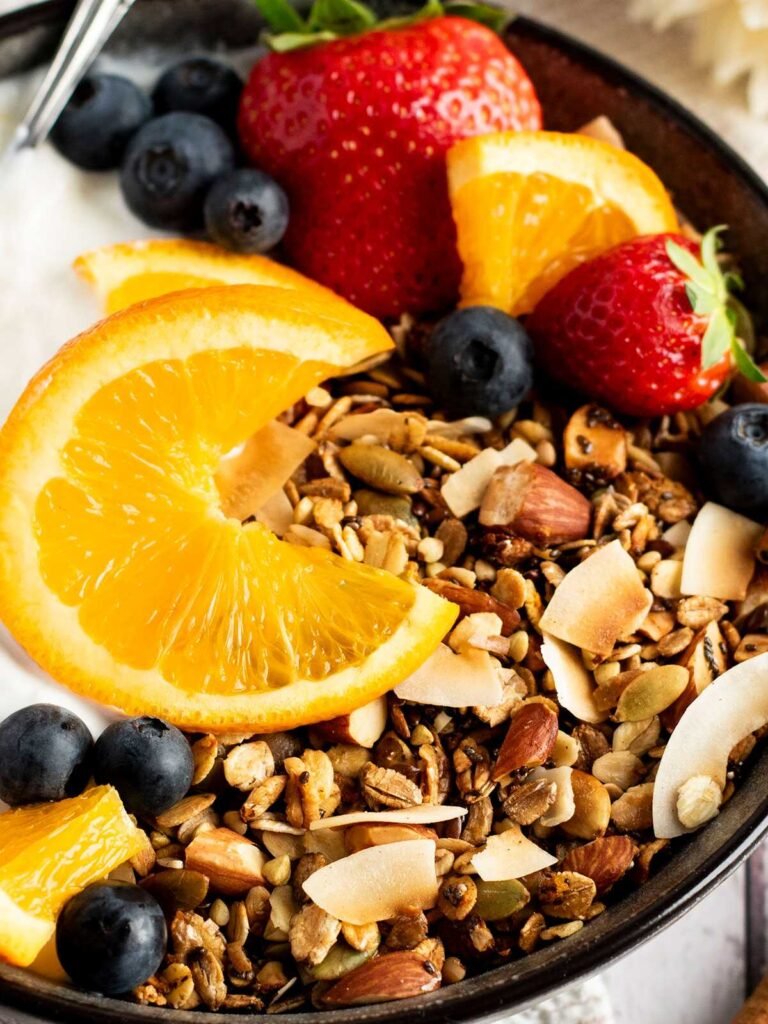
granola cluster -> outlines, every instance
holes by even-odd
[[[339,740],[321,726],[273,736],[191,736],[196,767],[192,790],[183,801],[145,825],[147,848],[119,873],[150,889],[170,915],[169,948],[162,970],[134,993],[139,1002],[185,1009],[279,1011],[342,1007],[420,994],[514,959],[578,931],[630,886],[641,885],[668,852],[669,840],[655,838],[652,827],[653,781],[669,735],[694,697],[730,666],[767,650],[765,572],[759,567],[743,603],[681,593],[682,544],[700,505],[690,444],[720,404],[652,423],[619,424],[608,411],[592,405],[575,408],[538,397],[492,422],[479,417],[448,423],[433,406],[417,363],[426,329],[406,322],[395,331],[400,353],[388,362],[316,390],[281,419],[315,441],[315,450],[284,487],[292,512],[282,537],[293,544],[318,546],[426,585],[460,606],[460,617],[446,648],[470,672],[479,651],[501,681],[502,699],[490,705],[451,707],[388,696],[386,718],[370,746]],[[432,838],[439,888],[433,908],[403,908],[389,921],[354,924],[335,918],[310,899],[304,886],[315,873],[351,854],[395,841]],[[628,588],[640,587],[630,630],[604,644],[583,645],[575,669],[547,657],[540,624],[567,574],[616,542],[634,563]],[[759,739],[749,734],[731,753],[726,791],[707,778],[692,779],[678,799],[679,820],[690,829],[713,817],[733,791],[739,768]],[[496,855],[495,839],[511,832],[545,857],[547,866],[499,881],[477,867]],[[317,824],[356,811],[403,810],[427,805],[459,805],[466,815],[428,824],[365,819],[338,829]],[[590,681],[588,721],[576,715],[560,687],[569,670]],[[592,594],[597,606],[622,608],[608,578]]]

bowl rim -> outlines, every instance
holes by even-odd
[[[724,880],[743,862],[768,831],[768,785],[768,752],[765,748],[748,770],[748,783],[740,787],[719,816],[703,831],[680,843],[676,855],[643,886],[620,900],[577,936],[428,995],[391,1002],[311,1014],[317,1024],[393,1024],[406,1016],[416,1022],[492,1021],[520,1010],[606,967],[672,923]],[[768,211],[768,187],[751,166],[707,126],[672,97],[614,59],[559,30],[520,15],[513,19],[507,35],[549,44],[612,85],[644,100],[705,148],[712,151],[749,192]],[[5,965],[0,965],[0,998],[4,1004],[61,1020],[104,1022],[159,1022],[185,1024],[211,1024],[210,1012],[176,1010],[170,1018],[167,1009],[128,1003],[83,992]],[[69,0],[43,0],[35,5],[0,16],[0,39],[62,18],[71,6]],[[285,1024],[307,1024],[307,1013],[281,1014]],[[684,855],[692,862],[689,872],[674,871]],[[238,1019],[264,1022],[265,1015],[243,1013]]]

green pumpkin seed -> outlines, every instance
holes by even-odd
[[[476,882],[477,898],[474,908],[475,912],[486,921],[494,921],[506,918],[523,908],[530,901],[530,894],[524,885],[516,879],[499,881],[484,881],[480,880]]]
[[[190,869],[167,869],[150,876],[141,882],[141,886],[152,894],[165,909],[193,910],[203,903],[208,893],[209,879],[201,873]]]
[[[633,679],[620,695],[616,711],[616,719],[621,722],[638,721],[651,718],[670,707],[682,694],[689,682],[689,672],[687,668],[677,665],[665,665],[652,668]]]
[[[385,494],[373,490],[361,489],[354,492],[353,497],[357,504],[358,514],[362,516],[371,515],[388,515],[412,525],[418,525],[418,521],[413,514],[410,498],[401,495]]]
[[[391,494],[399,495],[417,493],[423,487],[423,479],[412,463],[402,455],[390,449],[375,445],[355,442],[339,451],[338,457],[344,467],[353,475],[370,487]]]
[[[375,948],[368,951],[355,951],[344,942],[337,942],[330,950],[323,961],[319,964],[310,968],[308,972],[314,980],[323,981],[331,981],[339,978],[366,962],[376,952]]]

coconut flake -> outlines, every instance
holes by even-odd
[[[575,801],[572,780],[572,768],[568,766],[560,766],[551,769],[537,768],[531,772],[529,778],[534,780],[542,779],[549,783],[555,782],[556,788],[556,799],[539,820],[542,825],[548,827],[554,827],[571,819],[575,812]]]
[[[485,434],[493,428],[493,422],[485,417],[477,416],[471,416],[459,420],[453,421],[432,420],[428,421],[428,430],[430,434],[437,434],[451,439],[473,434]]]
[[[446,644],[440,644],[433,654],[410,676],[394,689],[398,698],[418,703],[447,707],[463,707],[479,705],[496,706],[503,700],[503,683],[499,662],[485,651],[468,649],[457,655]]]
[[[617,539],[600,549],[569,572],[558,586],[539,623],[542,631],[590,652],[600,655],[606,655],[611,652],[617,639],[633,632],[646,616],[649,606],[648,593],[641,583],[635,564]]]
[[[720,505],[710,502],[702,507],[695,519],[685,549],[681,586],[682,594],[704,596],[725,600],[743,600],[755,569],[755,548],[763,532],[761,525]]]
[[[691,524],[686,520],[681,520],[673,525],[662,534],[662,539],[673,546],[678,550],[682,550],[686,547],[692,528]]]
[[[328,913],[349,924],[360,925],[390,919],[401,913],[434,906],[438,889],[435,867],[435,841],[427,839],[416,839],[375,846],[360,851],[317,870],[303,884],[304,891],[310,899]]]
[[[466,463],[456,472],[448,476],[441,489],[441,493],[452,513],[458,518],[462,518],[479,507],[489,483],[496,469],[502,466],[512,466],[524,461],[533,463],[537,457],[536,451],[522,439],[515,439],[501,451],[491,448],[485,449]]]
[[[379,823],[412,824],[434,824],[463,817],[467,812],[465,807],[446,805],[431,805],[424,804],[412,807],[379,811],[362,811],[349,813],[317,820],[309,825],[310,831],[334,829],[360,823],[367,824]]]
[[[501,834],[489,836],[485,848],[473,856],[471,862],[483,881],[501,881],[523,877],[551,866],[557,862],[557,858],[548,853],[522,835],[519,825],[513,825]]]
[[[592,676],[585,667],[579,650],[549,634],[543,633],[544,642],[541,647],[541,656],[552,675],[556,690],[559,704],[581,721],[594,724],[604,721],[608,716],[608,712],[601,712],[596,705],[594,698],[595,683]]]
[[[293,522],[293,506],[282,488],[263,504],[256,514],[256,519],[281,538]]]
[[[765,726],[768,721],[768,652],[734,666],[720,676],[697,696],[684,713],[669,739],[660,762],[655,781],[653,797],[653,827],[658,838],[673,838],[692,830],[683,826],[678,817],[677,802],[681,788],[690,778],[707,775],[723,789],[725,785],[728,757],[732,748],[746,736]]]

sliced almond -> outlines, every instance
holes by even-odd
[[[433,907],[436,900],[438,888],[435,866],[435,842],[428,840],[418,839],[372,847],[360,851],[315,871],[304,883],[303,888],[308,897],[328,913],[347,923],[361,925],[393,918],[400,913]]]
[[[350,743],[371,749],[385,731],[387,720],[387,696],[382,696],[346,714],[313,727],[325,740],[337,743]]]
[[[599,549],[569,572],[558,586],[539,623],[542,631],[590,652],[600,655],[609,654],[618,638],[629,634],[643,621],[649,609],[649,595],[640,580],[633,560],[617,540]]]
[[[556,787],[556,793],[555,800],[540,818],[540,823],[547,827],[555,827],[570,819],[575,812],[575,803],[572,780],[572,767],[562,766],[548,769],[538,768],[531,772],[530,778],[536,780],[541,779],[548,783],[554,783]]]
[[[653,827],[658,838],[673,838],[689,831],[678,818],[677,806],[680,790],[688,780],[696,776],[712,778],[722,790],[725,786],[729,753],[739,741],[768,724],[768,652],[750,660],[736,665],[718,678],[699,695],[686,710],[668,741],[657,772],[653,797]]]
[[[521,439],[515,439],[501,451],[491,448],[485,449],[447,478],[441,489],[441,493],[450,510],[456,517],[461,518],[480,507],[484,495],[492,476],[498,467],[515,465],[521,462],[535,462],[537,455],[536,450]]]
[[[755,569],[755,550],[763,530],[762,525],[710,501],[703,506],[696,517],[685,549],[681,586],[682,594],[704,596],[726,600],[743,600]]]
[[[608,713],[597,708],[594,697],[594,678],[585,668],[580,652],[577,648],[560,640],[555,636],[543,633],[544,642],[541,647],[541,656],[552,675],[560,705],[581,721],[593,724],[604,721]]]
[[[417,703],[448,707],[464,707],[477,705],[494,706],[500,704],[503,698],[503,683],[499,662],[486,651],[470,649],[456,655],[446,644],[440,644],[433,654],[410,676],[394,689],[399,698]]]
[[[309,827],[310,831],[345,827],[357,824],[390,823],[417,825],[434,824],[462,817],[467,813],[466,808],[457,806],[424,804],[407,808],[376,811],[360,811],[324,818],[311,823]]]
[[[518,825],[513,825],[500,834],[489,836],[485,848],[472,857],[472,865],[484,881],[501,881],[524,877],[551,866],[557,862],[557,858],[546,852],[524,836]]]
[[[680,520],[668,529],[662,534],[662,539],[676,548],[678,552],[683,550],[686,547],[692,528],[691,524],[686,520]]]

